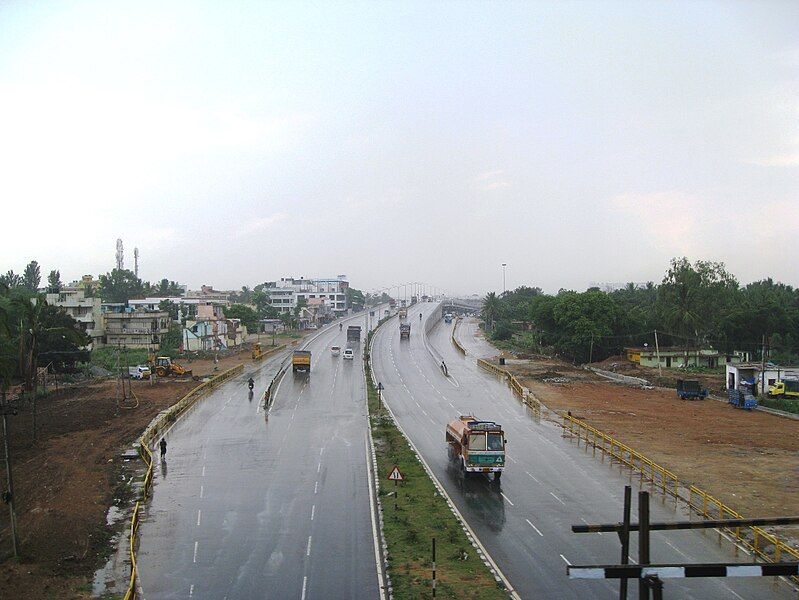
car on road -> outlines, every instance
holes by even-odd
[[[338,346],[332,346],[331,348],[331,352],[332,356],[339,356],[341,352],[341,348]]]
[[[353,360],[354,358],[354,352],[352,348],[346,348],[343,354],[343,358],[349,360]]]

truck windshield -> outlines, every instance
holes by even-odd
[[[490,433],[488,436],[488,450],[495,451],[499,451],[503,450],[503,434]]]
[[[486,450],[486,436],[483,432],[479,434],[470,434],[469,439],[469,449],[475,451]]]

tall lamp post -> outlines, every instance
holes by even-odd
[[[503,296],[506,292],[506,271],[507,263],[502,262],[501,267],[502,265],[503,281]]]

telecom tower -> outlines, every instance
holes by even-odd
[[[116,243],[116,268],[119,270],[125,269],[124,268],[123,243],[121,239],[118,239]]]
[[[134,250],[134,273],[137,278],[138,278],[138,269],[139,265],[138,262],[139,252],[137,247],[135,247]]]

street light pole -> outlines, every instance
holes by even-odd
[[[507,263],[502,262],[501,267],[502,265],[503,279],[503,296],[506,292],[506,271]]]

